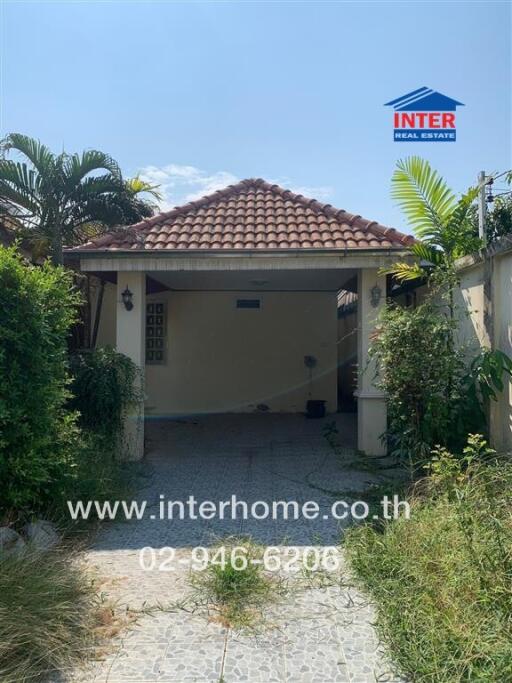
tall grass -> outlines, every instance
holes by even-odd
[[[466,462],[456,459],[445,451],[438,451],[431,474],[411,498],[411,518],[389,522],[381,530],[368,525],[354,528],[347,533],[345,543],[348,558],[361,582],[371,593],[378,607],[378,629],[399,671],[413,681],[423,683],[504,683],[512,680],[512,461],[472,459],[479,445],[473,443],[468,450]]]
[[[0,680],[4,683],[22,683],[41,680],[43,676],[57,670],[64,670],[74,666],[90,653],[95,641],[95,630],[98,625],[99,602],[91,579],[78,568],[69,552],[58,550],[43,554],[32,552],[17,557],[0,555]]]

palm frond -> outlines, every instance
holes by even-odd
[[[148,198],[161,199],[156,187],[137,177],[127,181],[123,178],[120,167],[108,154],[95,150],[88,150],[80,154],[69,154],[65,152],[55,156],[36,140],[17,134],[12,134],[3,141],[3,151],[17,150],[27,158],[21,163],[0,155],[0,213],[17,218],[32,243],[36,241],[48,249],[56,262],[60,262],[62,255],[58,247],[59,243],[70,245],[80,243],[113,227],[133,224],[154,213],[155,206]]]
[[[423,242],[415,242],[410,249],[411,253],[420,261],[426,262],[433,265],[439,265],[443,262],[444,256],[443,252],[436,248]]]
[[[405,262],[397,262],[391,266],[379,269],[379,273],[383,275],[392,275],[398,282],[410,281],[427,277],[427,271],[417,263],[410,264]]]
[[[14,162],[14,161],[2,159],[0,162],[0,180],[5,182],[22,191],[36,195],[37,190],[36,183],[37,174],[33,169],[28,167],[26,163]]]
[[[156,201],[161,201],[163,195],[158,191],[159,185],[153,185],[143,180],[138,175],[125,181],[128,191],[134,194],[134,195],[147,194],[153,197]]]
[[[420,239],[427,240],[434,239],[456,206],[456,198],[441,176],[430,166],[429,162],[416,156],[399,161],[392,178],[392,196],[406,215],[415,233]]]
[[[6,151],[13,150],[17,151],[24,155],[33,165],[39,173],[43,173],[54,164],[54,156],[50,150],[36,139],[19,133],[11,133],[2,140],[0,144],[1,148]]]
[[[82,180],[68,196],[70,201],[85,201],[90,197],[94,197],[98,195],[121,193],[125,192],[125,186],[123,180],[108,173],[100,175],[87,177]]]
[[[473,252],[483,247],[483,242],[479,237],[473,219],[474,203],[479,191],[479,187],[471,187],[459,199],[453,212],[448,218],[442,231],[443,247],[448,254],[454,259]]]
[[[35,179],[34,172],[25,165],[7,160],[0,160],[0,202],[4,207],[12,205],[20,207],[13,213],[26,212],[37,213],[40,207],[35,187]]]
[[[453,211],[446,221],[446,225],[457,227],[462,225],[470,215],[472,205],[477,197],[479,192],[479,187],[471,187],[459,199]]]
[[[115,160],[109,155],[97,150],[86,150],[81,155],[77,154],[68,155],[68,154],[61,155],[59,159],[63,169],[63,173],[66,179],[66,185],[70,189],[82,182],[89,174],[98,171],[105,171],[120,182],[122,178],[121,169]]]

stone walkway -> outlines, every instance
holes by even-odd
[[[86,556],[86,562],[96,567],[101,575],[109,578],[108,596],[117,601],[119,607],[148,611],[114,643],[113,652],[83,672],[74,672],[65,679],[71,683],[144,683],[154,681],[170,683],[268,683],[272,682],[315,683],[394,681],[372,628],[373,612],[366,599],[348,583],[341,550],[336,549],[341,564],[339,571],[330,573],[328,581],[290,579],[291,590],[281,599],[267,607],[264,625],[255,632],[238,633],[224,627],[202,609],[191,608],[189,555],[193,546],[209,546],[230,535],[248,535],[263,545],[276,545],[286,554],[293,548],[337,546],[343,527],[328,514],[334,499],[351,499],[381,477],[361,467],[354,450],[355,428],[353,416],[345,415],[310,421],[298,416],[252,415],[246,416],[210,416],[196,420],[149,423],[148,431],[147,477],[137,499],[149,501],[144,520],[105,524]],[[277,500],[316,501],[322,510],[318,520],[177,520],[164,522],[157,519],[161,494],[168,500],[186,500],[190,494],[201,500],[223,501],[234,495],[248,503]],[[158,550],[168,546],[176,549],[171,571],[144,571],[140,565],[140,550],[148,545]],[[335,453],[325,440],[322,428],[334,419],[345,450]]]

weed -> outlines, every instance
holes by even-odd
[[[263,621],[265,608],[284,593],[284,585],[279,577],[266,571],[263,566],[263,558],[264,548],[247,539],[229,537],[213,548],[210,555],[211,559],[204,570],[195,572],[191,577],[191,585],[195,590],[192,600],[195,606],[206,606],[209,611],[215,612],[217,620],[226,626],[236,629],[251,629]]]
[[[378,629],[402,675],[419,683],[493,683],[512,680],[512,465],[493,456],[480,437],[471,436],[462,460],[438,448],[428,477],[410,498],[411,516],[384,524],[379,531],[368,524],[353,528],[345,535],[345,546],[349,560],[361,584],[369,590],[378,607]]]

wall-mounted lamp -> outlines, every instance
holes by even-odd
[[[382,293],[382,289],[376,284],[371,288],[370,293],[370,302],[372,307],[376,308],[379,304],[381,299]]]
[[[122,300],[127,311],[131,311],[133,308],[133,294],[129,289],[127,285],[125,289],[121,294]]]

